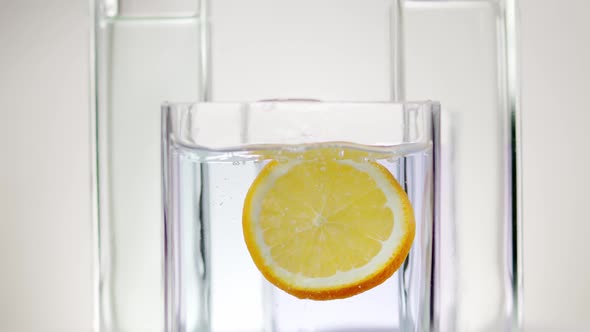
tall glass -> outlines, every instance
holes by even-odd
[[[520,129],[517,56],[517,0],[403,1],[404,79],[404,96],[409,99],[431,98],[440,101],[443,109],[441,123],[441,227],[438,233],[437,280],[437,304],[435,312],[439,331],[515,331],[521,326],[522,300],[521,208],[520,203]],[[435,57],[431,49],[437,50]]]
[[[95,0],[94,52],[95,92],[94,96],[96,153],[96,231],[98,242],[97,324],[100,331],[118,332],[123,331],[164,331],[164,249],[161,200],[159,150],[160,103],[165,99],[200,100],[204,94],[202,62],[200,10],[201,4],[198,0],[146,1],[124,0]]]
[[[256,103],[222,103],[164,104],[162,116],[164,200],[166,243],[167,331],[235,331],[427,331],[431,329],[433,225],[436,219],[435,200],[438,121],[438,103],[331,103],[300,101],[265,101]],[[361,196],[344,205],[333,204],[339,216],[317,224],[303,215],[314,202],[304,189],[323,184],[331,188],[340,188],[341,192],[327,190],[324,194],[321,215],[330,216],[330,207],[340,196],[366,192],[366,187],[345,185],[356,178],[330,172],[330,161],[340,165],[352,165],[359,169],[380,165],[402,185],[408,196],[415,219],[415,237],[407,260],[391,277],[370,290],[342,299],[323,298],[301,299],[276,286],[276,282],[263,277],[264,270],[257,264],[246,234],[250,207],[255,199],[249,193],[277,176],[279,180],[291,169],[301,164],[320,165],[326,173],[307,173],[300,184],[277,193],[291,195],[281,210],[271,210],[269,229],[286,233],[283,241],[272,246],[290,246],[290,252],[300,252],[304,264],[314,265],[314,260],[307,253],[312,243],[328,245],[319,254],[323,263],[348,258],[347,250],[342,251],[344,257],[329,257],[338,245],[317,238],[317,242],[304,242],[295,231],[276,221],[291,207],[298,219],[316,231],[335,236],[352,224],[340,220],[349,209],[362,209],[364,202]],[[363,255],[369,255],[368,249],[350,235],[345,244]],[[371,212],[354,214],[363,225],[371,224]],[[393,213],[393,222],[402,225],[405,216]],[[289,269],[273,251],[273,258],[282,268]],[[275,175],[266,176],[274,166],[284,168]],[[348,270],[343,269],[321,276],[328,278]],[[253,209],[252,216],[257,218],[264,206]],[[395,200],[395,194],[388,194],[388,201]],[[305,272],[300,272],[302,278],[312,278]],[[365,232],[362,225],[356,234]],[[400,290],[400,282],[407,287]],[[290,259],[299,259],[296,253]],[[296,242],[289,242],[295,236]]]

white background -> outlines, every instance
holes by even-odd
[[[89,0],[0,0],[0,331],[90,331],[93,323],[90,201],[89,68]],[[590,254],[587,247],[590,230],[589,205],[590,170],[590,108],[588,100],[590,93],[590,0],[521,0],[523,140],[524,174],[524,237],[525,325],[528,331],[590,331]]]

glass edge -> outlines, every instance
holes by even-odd
[[[99,12],[99,0],[87,0],[87,13],[89,16],[89,24],[86,26],[88,38],[88,73],[89,77],[87,82],[89,96],[88,100],[89,114],[89,137],[90,185],[90,197],[91,247],[91,258],[92,264],[91,268],[92,284],[92,310],[91,325],[93,331],[100,331],[101,326],[100,307],[100,231],[99,220],[98,155],[97,102],[97,71],[96,55],[97,47],[96,43],[97,35],[96,37],[97,30],[96,25],[98,21],[97,16]]]
[[[165,11],[161,13],[151,12],[146,12],[128,13],[121,10],[120,4],[121,0],[90,0],[95,2],[96,16],[98,20],[110,20],[114,19],[119,20],[139,20],[162,19],[175,19],[198,18],[202,17],[202,10],[207,7],[202,3],[209,0],[192,0],[196,2],[194,9],[185,10]]]
[[[166,331],[173,331],[172,325],[172,305],[173,301],[172,297],[172,288],[171,279],[173,278],[172,273],[170,253],[172,240],[171,235],[169,209],[169,172],[170,134],[170,128],[171,106],[166,102],[161,105],[161,126],[160,131],[161,135],[160,148],[160,171],[161,191],[160,196],[162,207],[163,241],[163,248],[164,258],[162,272],[163,270],[164,308],[164,326]]]
[[[523,327],[524,311],[523,292],[524,288],[523,269],[523,235],[522,182],[523,178],[522,165],[522,126],[520,93],[521,89],[520,57],[521,53],[520,47],[521,43],[519,14],[520,10],[518,0],[505,0],[506,29],[507,67],[507,87],[508,91],[510,120],[511,168],[512,212],[511,210],[512,254],[514,260],[511,268],[513,273],[512,284],[514,290],[512,299],[515,312],[513,319],[513,329],[520,332]]]
[[[355,105],[396,105],[413,106],[440,105],[439,101],[429,100],[403,101],[330,101],[308,100],[282,99],[278,99],[276,100],[244,101],[218,101],[214,102],[208,101],[163,101],[161,105],[162,110],[166,107],[172,108],[187,107],[193,107],[200,104],[211,105],[253,105],[269,103],[286,104],[315,105],[340,105],[344,104]]]

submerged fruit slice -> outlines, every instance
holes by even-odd
[[[379,285],[392,275],[406,258],[414,238],[415,226],[412,208],[406,193],[387,169],[375,162],[315,158],[314,160],[304,160],[281,162],[273,161],[266,165],[252,185],[246,197],[243,212],[243,231],[246,244],[256,266],[271,283],[296,297],[318,300],[325,300],[350,297]]]

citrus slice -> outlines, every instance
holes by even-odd
[[[412,207],[406,193],[388,170],[376,162],[316,158],[312,160],[295,160],[284,162],[271,161],[263,169],[250,187],[245,200],[243,211],[243,231],[246,244],[254,263],[267,280],[284,291],[299,298],[322,300],[345,298],[361,293],[382,283],[396,271],[407,256],[414,238],[415,225]]]

